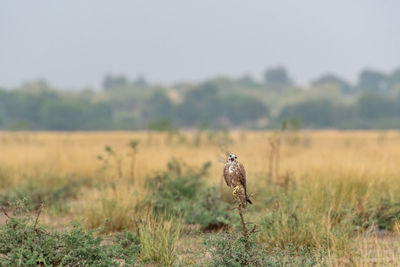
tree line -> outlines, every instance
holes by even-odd
[[[257,81],[248,75],[235,79],[224,77],[218,77],[199,83],[178,83],[172,86],[156,85],[151,84],[142,76],[131,82],[125,76],[105,75],[102,90],[61,91],[42,80],[26,84],[16,88],[0,89],[0,130],[58,130],[62,131],[85,130],[127,130],[148,129],[155,125],[162,125],[163,121],[169,121],[168,127],[190,128],[207,127],[214,129],[244,128],[249,129],[271,129],[277,127],[283,119],[297,119],[304,128],[373,129],[400,128],[400,68],[388,74],[370,69],[363,70],[360,74],[357,83],[353,85],[341,78],[333,74],[322,75],[314,80],[307,88],[297,86],[284,67],[269,68],[265,73],[263,81]]]

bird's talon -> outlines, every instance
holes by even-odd
[[[233,188],[233,189],[232,193],[235,197],[240,188],[238,187],[240,186],[237,186]]]

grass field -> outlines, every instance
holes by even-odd
[[[95,235],[103,236],[102,244],[114,243],[115,233],[127,231],[137,236],[140,246],[135,265],[148,264],[164,266],[241,266],[291,266],[394,265],[400,261],[400,132],[391,131],[379,132],[300,131],[282,133],[277,162],[270,166],[271,148],[270,141],[278,134],[271,132],[196,132],[174,133],[127,132],[59,133],[36,132],[0,133],[0,205],[4,206],[9,215],[22,216],[17,210],[22,204],[27,214],[35,214],[43,201],[45,205],[40,215],[39,222],[44,228],[60,231],[70,227],[71,221],[78,221],[86,229],[102,228]],[[249,207],[244,215],[250,233],[247,240],[241,236],[242,228],[232,195],[224,183],[221,188],[222,170],[227,151],[235,153],[246,168],[248,185],[254,205]],[[1,214],[0,222],[4,227],[7,217]],[[5,258],[11,251],[1,251],[0,258]],[[127,259],[118,259],[120,264],[129,265]],[[207,162],[212,164],[208,167],[203,165]]]

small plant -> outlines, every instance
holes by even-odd
[[[167,132],[176,130],[176,128],[173,124],[173,122],[171,119],[167,118],[162,118],[149,123],[148,128],[150,131],[163,132]]]
[[[122,157],[114,151],[112,147],[108,145],[106,145],[104,149],[104,150],[106,153],[106,155],[104,156],[100,154],[101,155],[97,155],[97,158],[103,165],[100,169],[99,171],[103,171],[109,168],[111,164],[110,163],[110,158],[114,159],[115,163],[116,173],[117,178],[122,178],[123,175],[122,170]]]
[[[234,144],[234,139],[230,136],[230,132],[229,131],[224,129],[225,130],[215,131],[209,131],[207,137],[208,143],[214,145],[218,146],[219,149],[223,151],[227,151],[228,146]]]
[[[110,165],[109,162],[108,158],[103,156],[104,155],[97,155],[97,159],[102,163],[102,165],[99,169],[98,171],[100,172],[104,171],[109,168]]]
[[[294,118],[286,120],[286,128],[287,132],[285,140],[289,145],[293,146],[301,143],[302,140],[301,139],[298,133],[301,128],[301,120],[296,118]]]
[[[167,134],[166,137],[166,144],[172,144],[175,138],[177,139],[178,143],[183,143],[187,142],[185,137],[174,124],[172,119],[168,118],[162,118],[152,122],[148,125],[149,133],[149,137],[148,139],[150,143],[152,138],[151,133],[152,131],[159,132],[164,132]]]
[[[114,158],[115,159],[117,175],[117,178],[122,178],[123,174],[122,173],[122,157],[115,152],[112,148],[112,147],[108,145],[106,146],[105,147],[105,151],[109,156]]]
[[[287,126],[287,122],[283,121],[280,129],[274,132],[274,134],[268,139],[270,147],[269,164],[269,168],[268,175],[275,180],[276,183],[279,183],[279,161],[280,157],[281,141],[282,135],[285,130],[286,130]]]
[[[134,139],[133,139],[129,141],[129,146],[131,149],[131,154],[130,152],[131,159],[130,174],[133,184],[135,180],[135,163],[137,151],[137,148],[139,144],[139,141]]]
[[[197,129],[194,135],[193,141],[193,145],[196,147],[198,147],[202,144],[203,134],[207,129],[207,123],[202,123]]]

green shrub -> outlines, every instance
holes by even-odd
[[[388,198],[382,198],[380,202],[374,211],[374,223],[381,229],[388,230],[392,230],[395,223],[395,222],[400,220],[400,202],[393,202]]]
[[[396,222],[400,220],[400,202],[396,202],[387,197],[383,197],[377,201],[368,203],[369,204],[362,204],[360,200],[357,206],[347,211],[353,214],[353,223],[357,230],[362,230],[370,228],[372,226],[377,226],[381,230],[392,230]]]
[[[38,209],[43,202],[58,212],[62,212],[68,210],[68,204],[65,200],[76,198],[81,186],[87,184],[89,181],[85,179],[79,180],[75,180],[69,181],[68,179],[54,178],[57,180],[55,184],[47,185],[43,185],[40,180],[36,181],[31,180],[26,183],[13,188],[9,188],[6,192],[0,193],[0,206],[8,206],[13,203],[23,200],[25,203],[26,209],[33,211]]]
[[[228,210],[229,207],[227,203],[223,202],[219,199],[219,193],[215,187],[208,187],[210,188],[205,188],[200,191],[198,199],[194,202],[185,214],[185,218],[188,223],[197,224],[201,226],[203,230],[207,231],[216,230],[225,227],[229,224],[231,219],[231,215]]]
[[[125,231],[127,232],[122,232],[114,234],[113,243],[113,254],[115,258],[120,259],[124,261],[126,265],[131,266],[138,262],[138,257],[141,250],[141,243],[139,237],[135,234],[131,232]]]
[[[203,230],[210,230],[219,228],[224,226],[229,222],[230,216],[227,203],[223,202],[219,199],[219,194],[215,188],[206,186],[202,178],[207,174],[210,163],[206,163],[199,169],[183,168],[182,164],[173,159],[168,164],[168,171],[156,174],[149,180],[148,187],[151,193],[151,199],[148,200],[156,214],[171,216],[182,218],[188,223],[193,224],[199,224]]]
[[[131,234],[121,234],[116,236],[114,240],[117,244],[104,245],[102,237],[94,237],[95,231],[86,231],[81,228],[79,224],[74,224],[71,229],[65,230],[60,232],[48,231],[42,226],[36,223],[36,219],[29,217],[11,217],[6,224],[0,227],[0,265],[3,266],[107,266],[120,266],[121,261],[132,265],[137,261],[137,257],[140,250],[140,246],[137,238]]]
[[[246,239],[240,234],[235,234],[229,235],[221,233],[206,239],[205,244],[208,248],[208,251],[211,255],[211,259],[208,263],[209,266],[229,266],[229,267],[254,266],[327,266],[330,259],[328,253],[324,251],[322,252],[312,253],[308,248],[294,248],[289,246],[284,249],[278,247],[268,248],[261,243],[257,242],[258,237],[258,233],[250,233],[247,242],[247,250],[246,247]]]
[[[235,234],[219,233],[215,236],[210,238],[205,241],[205,245],[209,248],[209,253],[211,253],[212,257],[210,264],[212,266],[238,266],[236,267],[245,266],[263,266],[264,257],[262,249],[260,249],[256,242],[256,233],[250,233],[246,243],[246,238],[241,234]]]

